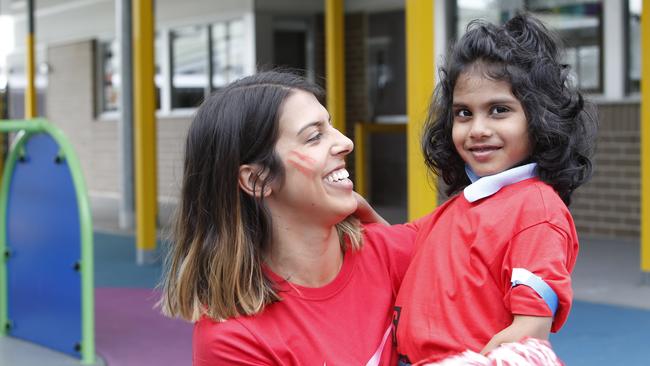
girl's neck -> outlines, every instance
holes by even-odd
[[[332,281],[340,271],[343,261],[343,253],[335,226],[304,225],[284,225],[281,217],[273,217],[273,240],[270,248],[266,253],[265,262],[273,272],[295,284],[307,287],[321,287]]]

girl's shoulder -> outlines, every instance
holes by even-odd
[[[525,187],[525,189],[522,193],[524,200],[532,200],[532,202],[537,203],[549,208],[568,209],[559,195],[554,189],[553,187],[537,178],[533,178]]]
[[[504,187],[503,191],[494,195],[493,202],[503,200],[507,201],[511,205],[521,205],[537,207],[548,205],[560,205],[566,207],[557,192],[548,184],[535,177]]]
[[[508,195],[504,195],[505,199],[500,202],[492,202],[501,210],[506,210],[510,212],[520,220],[523,226],[534,225],[543,222],[547,222],[559,224],[568,229],[573,225],[573,220],[567,206],[563,201],[555,190],[551,186],[537,178],[534,178],[518,183],[512,186]]]

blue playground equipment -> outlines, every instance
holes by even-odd
[[[86,188],[78,159],[67,139],[60,130],[44,119],[0,121],[0,133],[17,133],[4,165],[4,170],[0,184],[0,272],[0,334],[25,340],[79,358],[82,364],[95,364],[94,325],[93,242],[91,217]]]

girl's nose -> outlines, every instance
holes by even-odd
[[[486,120],[482,117],[476,117],[472,122],[470,133],[470,137],[477,139],[487,137],[489,137],[492,133]]]

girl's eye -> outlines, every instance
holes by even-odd
[[[465,109],[460,109],[456,111],[455,114],[458,117],[469,117],[471,116],[471,112],[469,110]]]
[[[510,109],[504,106],[494,106],[491,111],[492,114],[495,114],[506,113],[510,111]]]

